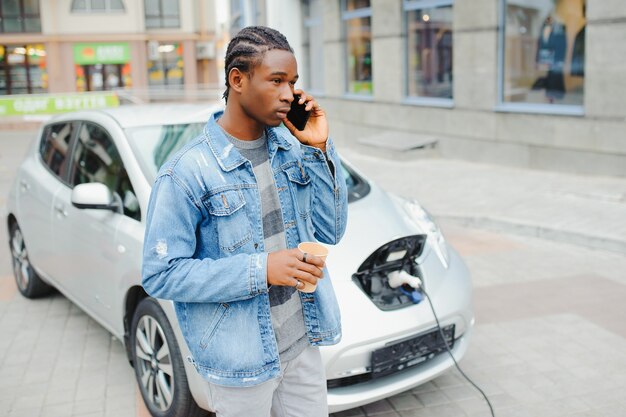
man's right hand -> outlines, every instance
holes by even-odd
[[[291,286],[296,288],[300,285],[298,281],[307,282],[315,285],[318,279],[323,278],[323,273],[322,269],[326,263],[320,258],[312,255],[306,256],[306,262],[303,261],[303,255],[301,251],[297,249],[287,249],[269,253],[267,259],[267,278],[268,286],[272,285]]]

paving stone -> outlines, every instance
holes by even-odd
[[[393,412],[394,410],[390,403],[386,400],[381,400],[366,405],[362,407],[364,411],[367,416],[376,415],[384,413]]]
[[[52,417],[71,416],[73,408],[73,403],[68,403],[58,404],[52,405],[48,405],[44,406],[41,410],[41,417]]]
[[[73,407],[72,412],[73,415],[88,415],[91,413],[104,413],[104,401],[101,399],[91,399],[89,400],[78,400],[73,403]]]
[[[396,411],[408,410],[412,410],[423,407],[423,405],[414,395],[410,394],[404,394],[402,395],[397,395],[392,397],[388,400]]]

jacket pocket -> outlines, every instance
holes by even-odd
[[[306,172],[300,162],[294,162],[296,161],[283,165],[282,169],[287,177],[291,194],[294,202],[295,208],[301,217],[305,218],[310,216],[311,208],[311,188],[312,190],[311,177]]]
[[[230,307],[227,303],[223,303],[218,306],[211,319],[208,326],[203,335],[200,341],[200,348],[204,350],[208,345],[211,340],[215,334],[220,324],[225,317]]]
[[[244,209],[246,202],[240,189],[226,189],[211,193],[202,200],[204,204],[216,225],[220,249],[224,252],[233,252],[252,240],[252,232],[250,222]]]

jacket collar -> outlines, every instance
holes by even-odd
[[[217,120],[223,115],[223,111],[218,111],[211,116],[204,129],[204,133],[210,148],[222,170],[226,171],[230,171],[241,165],[247,161],[232,144],[226,137],[221,127],[217,124]],[[266,127],[265,131],[268,142],[269,156],[270,162],[279,148],[285,150],[289,150],[292,145],[281,134],[277,132],[277,128]]]

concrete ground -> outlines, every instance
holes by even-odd
[[[467,355],[459,365],[487,393],[498,417],[626,416],[626,306],[626,192],[626,179],[579,176],[508,168],[441,159],[423,159],[398,163],[341,149],[351,162],[386,189],[421,201],[440,222],[449,242],[461,253],[473,275],[476,322],[475,333]],[[27,300],[20,296],[13,281],[7,244],[0,247],[0,416],[147,416],[121,343],[60,294],[38,300]],[[489,416],[486,403],[455,369],[426,384],[405,393],[352,410],[335,413],[334,417],[363,416],[393,417],[442,416]],[[30,134],[26,132],[0,133],[0,213],[4,219],[6,192]],[[6,225],[0,222],[0,235],[6,236]]]

